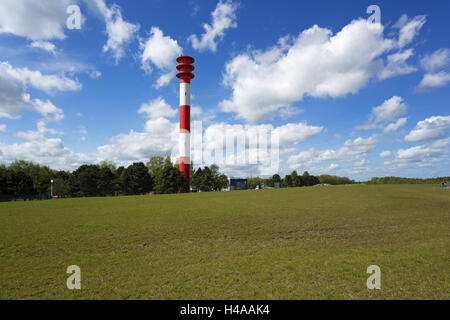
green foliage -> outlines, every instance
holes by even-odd
[[[248,184],[248,188],[250,189],[254,189],[257,187],[255,186],[260,186],[261,189],[265,180],[259,177],[249,177],[251,178],[247,178]]]
[[[374,177],[367,183],[372,184],[439,184],[443,183],[448,182],[450,181],[450,177],[446,177],[428,178],[424,179],[412,178],[405,178],[390,176],[386,177]]]
[[[121,177],[122,185],[122,190],[124,194],[129,195],[144,194],[153,191],[153,183],[152,178],[148,171],[147,167],[141,162],[137,162],[139,163],[134,163],[124,170]]]
[[[162,172],[164,168],[165,161],[163,157],[159,156],[154,156],[149,159],[149,160],[146,165],[148,169],[149,174],[152,176],[153,180],[153,190],[157,193],[164,193],[163,190],[164,189],[162,177]]]
[[[219,166],[212,164],[210,167],[206,166],[202,169],[203,168],[198,168],[194,173],[192,177],[192,185],[195,190],[204,192],[213,191],[220,191],[227,188],[229,184],[228,178],[226,175],[219,173]]]
[[[157,193],[176,193],[182,190],[188,190],[188,182],[185,178],[183,174],[179,171],[178,167],[171,162],[170,157],[167,157],[165,160],[164,165],[161,172],[160,184],[158,187]]]
[[[27,161],[21,160],[17,160],[10,164],[8,169],[17,173],[19,172],[23,172],[31,178],[33,182],[33,187],[36,193],[38,194],[47,196],[49,192],[50,186],[50,181],[53,175],[52,171],[49,167],[45,166],[41,166],[37,164]]]
[[[323,184],[337,185],[346,184],[353,184],[356,182],[346,177],[340,177],[332,175],[320,175],[319,178],[320,183]]]
[[[70,186],[68,178],[67,180],[66,180],[62,178],[57,178],[53,179],[53,195],[55,196],[62,197],[66,197],[70,196]]]

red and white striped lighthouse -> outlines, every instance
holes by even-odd
[[[195,77],[192,72],[194,68],[193,64],[195,60],[189,56],[179,56],[176,60],[178,63],[176,67],[178,71],[176,75],[180,80],[180,125],[179,148],[179,169],[183,174],[189,183],[191,159],[190,158],[190,80]],[[180,190],[180,192],[189,192],[191,186],[188,186],[187,190]]]

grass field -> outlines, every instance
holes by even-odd
[[[69,199],[62,200],[0,203],[0,299],[283,299],[450,299],[450,191],[427,185],[351,185],[344,186],[297,188],[269,190],[148,196]],[[81,269],[81,290],[68,290],[66,286],[66,267],[77,264]],[[381,290],[367,290],[367,267],[373,263],[381,268]]]

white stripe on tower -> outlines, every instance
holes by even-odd
[[[187,105],[185,106],[190,106],[190,83],[180,83],[180,106]]]

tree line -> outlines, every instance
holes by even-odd
[[[356,182],[346,177],[340,177],[329,175],[322,175],[318,176],[310,175],[306,170],[301,176],[294,170],[291,174],[287,175],[283,178],[280,177],[280,175],[276,174],[266,179],[261,178],[257,177],[248,178],[248,184],[250,189],[255,189],[258,185],[261,187],[274,187],[278,183],[284,187],[296,187],[313,186],[319,184],[329,184],[333,185],[342,184],[351,184]]]
[[[438,184],[445,183],[450,181],[450,177],[446,177],[426,178],[422,179],[414,178],[406,178],[391,176],[387,176],[389,177],[374,177],[366,183],[373,184]]]
[[[8,166],[0,165],[0,201],[6,201],[20,199],[49,199],[51,195],[59,197],[85,197],[104,196],[137,195],[152,193],[164,194],[175,193],[188,188],[188,182],[179,170],[178,165],[171,162],[170,157],[152,157],[147,163],[135,162],[127,167],[121,166],[117,168],[112,162],[104,161],[99,164],[82,165],[72,172],[60,170],[53,170],[47,166],[42,166],[29,161],[19,160],[15,161]],[[215,165],[195,170],[191,168],[191,181],[194,191],[218,191],[228,187],[228,180],[227,176],[219,172],[219,167]]]

